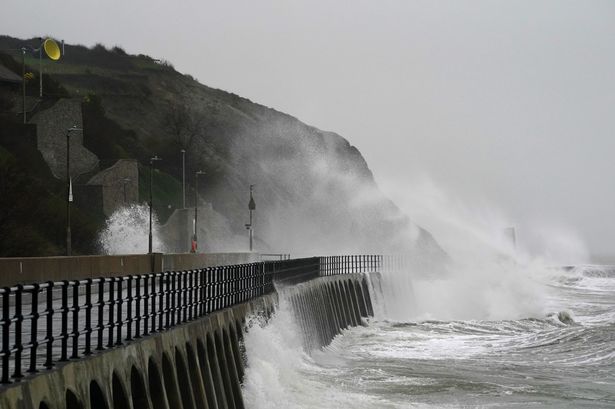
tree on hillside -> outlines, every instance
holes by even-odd
[[[203,118],[195,112],[189,109],[185,103],[178,103],[176,104],[172,104],[163,119],[163,126],[166,131],[173,135],[175,144],[182,149],[188,150],[191,147],[195,137],[201,133],[204,123]]]

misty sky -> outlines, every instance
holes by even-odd
[[[309,124],[339,133],[360,149],[385,191],[401,204],[419,181],[430,180],[450,197],[463,202],[469,208],[493,208],[506,216],[502,223],[517,226],[520,241],[537,225],[576,232],[595,254],[615,254],[615,1],[415,1],[411,0],[333,1],[219,1],[71,0],[43,1],[3,0],[0,33],[21,37],[50,35],[70,43],[119,45],[131,53],[143,53],[170,60],[180,72],[189,73],[206,85],[227,90],[293,115]]]

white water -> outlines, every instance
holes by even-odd
[[[149,232],[149,207],[143,204],[119,208],[107,219],[104,229],[99,233],[98,240],[102,253],[110,255],[127,254],[144,254],[148,252]],[[152,220],[153,252],[166,252],[166,247],[162,239],[160,232],[160,228],[157,217],[154,212]]]
[[[305,354],[299,327],[293,322],[293,316],[282,292],[280,308],[266,326],[255,320],[245,339],[248,361],[244,386],[244,400],[248,408],[343,408],[486,407],[608,407],[615,404],[615,270],[584,266],[568,271],[540,267],[505,269],[500,274],[515,274],[524,278],[510,279],[500,286],[495,279],[480,285],[453,277],[450,282],[440,276],[430,285],[428,277],[421,277],[414,286],[415,293],[430,286],[439,298],[416,297],[404,319],[400,303],[376,305],[379,315],[367,326],[346,330],[324,349]],[[439,304],[451,304],[462,303],[458,311],[447,306],[429,312],[437,321],[426,319],[424,311]],[[556,313],[566,311],[576,322],[567,324],[559,320]],[[389,287],[386,283],[388,277],[385,273],[382,280],[383,292]],[[386,318],[390,310],[399,320]],[[463,319],[476,311],[480,317]],[[461,286],[461,295],[449,295]],[[450,317],[441,320],[439,313]],[[485,307],[487,311],[479,311],[478,306]]]

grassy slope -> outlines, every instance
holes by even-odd
[[[154,179],[155,204],[177,206],[181,198],[181,148],[186,148],[188,197],[193,197],[190,188],[195,170],[203,170],[207,174],[200,183],[200,195],[228,219],[235,234],[243,234],[247,215],[248,184],[257,184],[256,192],[258,220],[277,224],[266,239],[282,252],[290,234],[304,234],[307,228],[318,239],[325,231],[330,237],[332,246],[362,236],[366,242],[381,241],[391,236],[404,234],[409,222],[389,200],[382,196],[365,161],[358,150],[337,134],[321,131],[302,123],[295,118],[229,93],[202,85],[189,76],[178,73],[171,66],[157,63],[151,57],[126,55],[121,49],[107,50],[99,45],[93,49],[67,45],[66,54],[60,62],[44,64],[50,76],[73,97],[82,97],[84,101],[84,142],[106,165],[121,157],[137,158],[140,163],[140,198],[147,198],[147,164],[150,156],[161,155],[164,161],[158,163],[159,172]],[[165,125],[164,117],[176,106],[184,106],[198,121],[198,135],[185,147]],[[369,192],[370,202],[356,207],[357,183]],[[0,49],[15,46],[20,40],[0,36]],[[168,209],[159,209],[163,221],[169,213]]]

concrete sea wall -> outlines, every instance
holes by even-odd
[[[345,328],[362,324],[365,317],[374,314],[365,274],[342,274],[314,279],[302,283],[285,286],[278,291],[212,314],[163,332],[153,334],[107,351],[100,351],[87,358],[63,363],[49,371],[29,375],[27,379],[0,388],[0,409],[204,409],[243,409],[244,405],[241,389],[245,364],[249,365],[249,357],[245,356],[242,339],[246,321],[251,315],[262,314],[269,317],[274,312],[281,292],[292,303],[294,314],[302,329],[306,348],[313,349],[326,345]]]

